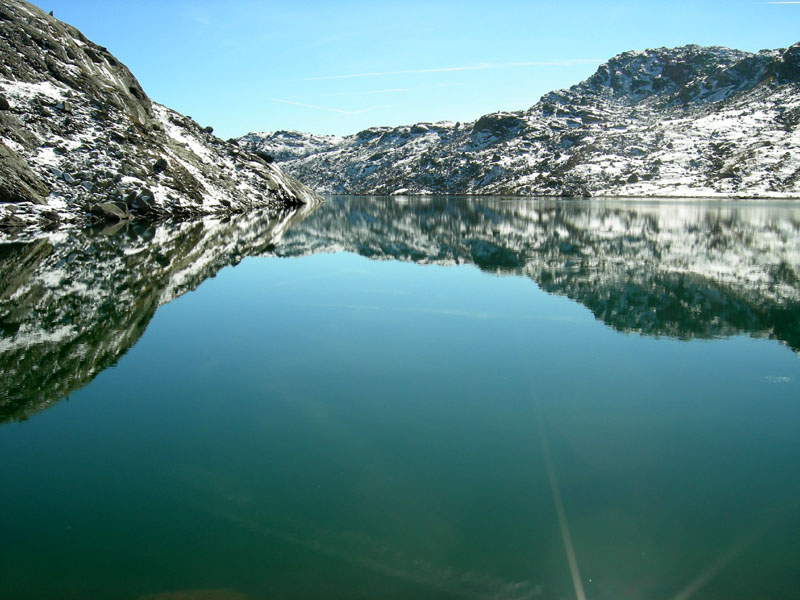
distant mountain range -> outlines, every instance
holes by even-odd
[[[104,48],[91,42],[81,32],[22,0],[8,0],[0,3],[0,232],[12,233],[32,228],[51,228],[65,222],[177,218],[243,211],[259,207],[281,208],[318,200],[311,191],[260,158],[214,136],[211,127],[202,127],[191,119],[150,100],[130,71]]]
[[[800,43],[788,48],[751,53],[719,47],[688,46],[624,52],[600,66],[594,75],[569,89],[548,93],[529,110],[488,114],[471,123],[422,123],[399,127],[374,127],[346,137],[324,136],[288,131],[248,134],[238,140],[240,147],[273,157],[289,173],[319,192],[342,194],[487,194],[544,195],[800,197]]]

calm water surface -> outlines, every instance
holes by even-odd
[[[800,598],[800,203],[331,198],[317,210],[277,217],[251,216],[225,222],[64,235],[0,245],[0,598],[17,599],[469,598],[493,600],[562,599],[779,599]]]

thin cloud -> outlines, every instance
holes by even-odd
[[[412,91],[408,88],[395,88],[393,89],[355,90],[336,92],[316,93],[313,95],[314,99],[325,98],[358,97],[366,95],[405,93]],[[299,102],[308,97],[308,95],[293,95],[289,96],[285,96],[280,100],[285,101],[292,101]]]
[[[301,78],[296,81],[317,81],[374,77],[399,75],[437,73],[467,71],[471,71],[538,66],[572,66],[576,65],[602,62],[602,59],[588,58],[581,58],[550,61],[532,61],[501,63],[479,63],[471,65],[418,69],[411,69],[392,71],[385,71],[335,75]]]
[[[361,114],[376,110],[393,107],[397,105],[387,105],[373,106],[357,110],[348,110],[298,102],[276,98],[270,98],[269,100],[273,102],[297,106],[317,110],[346,115],[354,115]]]
[[[402,93],[410,91],[408,88],[394,88],[392,89],[385,89],[369,90],[362,93],[366,94],[381,94]]]

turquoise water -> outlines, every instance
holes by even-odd
[[[226,253],[210,279],[129,323],[110,315],[90,322],[77,302],[74,315],[41,318],[51,338],[69,322],[94,333],[68,346],[64,334],[35,359],[52,389],[68,389],[68,397],[37,406],[44,383],[21,399],[6,394],[0,437],[0,598],[295,598],[680,599],[789,598],[800,596],[800,443],[800,361],[798,357],[798,204],[611,203],[333,198],[260,244]],[[135,328],[137,334],[76,385],[61,383],[76,372],[45,367],[82,352],[81,364]],[[131,248],[173,239],[163,232],[90,237],[80,250],[108,245],[105,256],[139,256]],[[110,275],[112,260],[94,264],[111,291],[136,287]],[[30,346],[5,353],[4,371],[44,342],[34,336]],[[19,315],[5,346],[21,339],[28,323]],[[157,263],[179,264],[174,243]],[[134,312],[130,301],[116,300],[121,315]],[[53,242],[52,258],[71,250]],[[73,287],[90,275],[69,274]],[[196,231],[187,247],[201,247]]]

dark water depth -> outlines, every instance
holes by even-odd
[[[580,599],[785,599],[800,596],[800,203],[790,202],[631,201],[337,197],[308,212],[240,217],[227,221],[50,235],[0,244],[0,598],[177,600],[474,598],[490,600]]]

